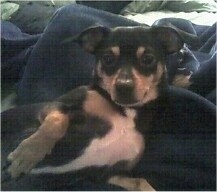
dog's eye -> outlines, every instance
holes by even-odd
[[[154,63],[155,61],[155,57],[151,54],[146,54],[142,56],[140,62],[141,65],[144,66],[150,65]]]
[[[115,62],[115,56],[111,54],[106,54],[102,56],[102,63],[107,66],[113,66]]]

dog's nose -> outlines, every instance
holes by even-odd
[[[131,92],[134,86],[134,84],[131,73],[127,70],[122,70],[119,75],[116,81],[116,87],[118,91],[123,92],[129,92],[129,91]]]
[[[124,103],[129,103],[133,102],[134,98],[134,83],[132,79],[133,78],[128,78],[124,77],[126,78],[121,77],[123,78],[118,78],[116,82],[116,96],[118,101],[119,99],[119,102]]]
[[[133,84],[133,80],[128,78],[120,78],[122,79],[117,79],[116,83],[116,87],[119,91],[119,89],[122,90],[126,90],[124,89],[129,90],[133,89],[134,85]]]

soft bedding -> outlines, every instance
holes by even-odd
[[[175,12],[195,12],[193,11],[200,12],[216,12],[217,10],[217,5],[215,0],[181,0],[175,1],[165,0],[151,1],[153,0],[139,1],[135,0],[130,3],[123,9],[121,13],[124,14],[132,14],[134,15],[138,13],[144,13],[152,11],[167,10],[169,10]]]
[[[180,18],[188,20],[195,24],[200,25],[206,25],[210,26],[214,24],[217,20],[217,13],[207,12],[199,12],[199,13],[195,11],[193,12],[174,12],[166,10],[162,11],[152,11],[141,14],[139,13],[134,15],[130,14],[125,15],[126,18],[131,19],[140,23],[151,25],[157,20],[164,18]]]
[[[195,93],[182,89],[170,87],[170,107],[158,106],[156,119],[153,123],[153,129],[147,132],[146,153],[136,167],[131,173],[131,176],[146,178],[151,185],[157,190],[162,191],[172,191],[195,190],[207,191],[216,189],[216,128],[215,124],[216,110],[215,103],[216,73],[216,25],[209,26],[205,25],[196,25],[187,20],[176,18],[156,21],[154,25],[161,25],[166,22],[197,37],[199,41],[197,43],[187,40],[182,55],[171,55],[167,58],[170,71],[181,72],[183,68],[193,72],[192,77],[193,83],[191,88]],[[16,104],[25,104],[43,101],[51,100],[71,89],[80,85],[90,83],[94,57],[84,52],[76,43],[65,46],[61,42],[67,38],[75,35],[79,33],[89,26],[99,24],[111,27],[118,26],[137,26],[142,24],[123,17],[106,12],[77,5],[69,5],[58,10],[53,16],[43,33],[36,35],[27,34],[11,22],[2,21],[1,25],[3,34],[1,38],[2,44],[2,83],[6,83],[10,80],[11,84],[15,86],[17,95],[17,99]],[[38,177],[30,176],[24,177],[16,181],[12,180],[4,183],[3,190],[46,190],[50,191],[57,190],[124,190],[119,188],[109,186],[105,184],[101,185],[89,180],[80,180],[69,174],[58,176],[44,176]],[[16,141],[15,139],[18,133],[3,129],[2,132],[6,133],[6,137],[2,137],[2,162],[5,162],[7,151],[11,146],[11,141]]]
[[[171,1],[166,0],[162,1],[134,1],[127,5],[121,12],[121,14],[128,18],[144,24],[151,25],[157,20],[164,18],[179,18],[186,19],[197,25],[206,25],[210,26],[214,24],[217,20],[217,3],[213,0],[208,1],[204,0],[198,0],[200,1],[192,0],[187,0]]]

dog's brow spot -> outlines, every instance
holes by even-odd
[[[115,56],[119,56],[120,54],[120,48],[117,46],[113,46],[115,47],[111,47],[111,50]]]
[[[145,47],[141,46],[139,47],[138,48],[136,52],[137,59],[138,58],[140,58],[144,52],[145,51]]]

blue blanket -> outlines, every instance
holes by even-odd
[[[157,114],[153,123],[153,129],[147,134],[149,135],[146,141],[146,151],[143,158],[132,172],[130,176],[146,178],[151,185],[157,190],[215,190],[216,185],[215,158],[216,145],[215,134],[215,105],[203,98],[205,97],[215,103],[216,53],[215,46],[216,26],[201,26],[195,25],[185,19],[170,19],[158,21],[154,25],[161,25],[166,22],[180,29],[197,37],[199,41],[198,42],[186,40],[186,46],[182,55],[170,55],[168,59],[169,79],[176,73],[180,73],[180,66],[193,73],[191,77],[192,85],[188,88],[196,93],[182,89],[170,88],[167,106],[161,105],[157,108]],[[121,26],[138,26],[140,24],[117,15],[79,5],[71,5],[60,9],[55,13],[52,19],[42,34],[34,35],[30,35],[23,33],[13,23],[2,22],[2,83],[11,81],[17,84],[18,104],[24,104],[51,100],[80,85],[89,84],[95,59],[93,56],[85,52],[75,43],[65,45],[60,42],[79,33],[91,25],[102,25],[110,27]],[[60,176],[38,177],[30,176],[25,177],[20,180],[7,182],[3,184],[3,190],[122,190],[113,186],[96,184],[91,181],[78,180],[66,174]],[[21,133],[11,132],[16,129],[14,127],[1,130],[6,132],[2,139],[2,162],[5,162],[7,154],[11,150],[12,144],[16,138]],[[11,121],[10,116],[8,121]],[[173,65],[177,63],[180,65]]]

